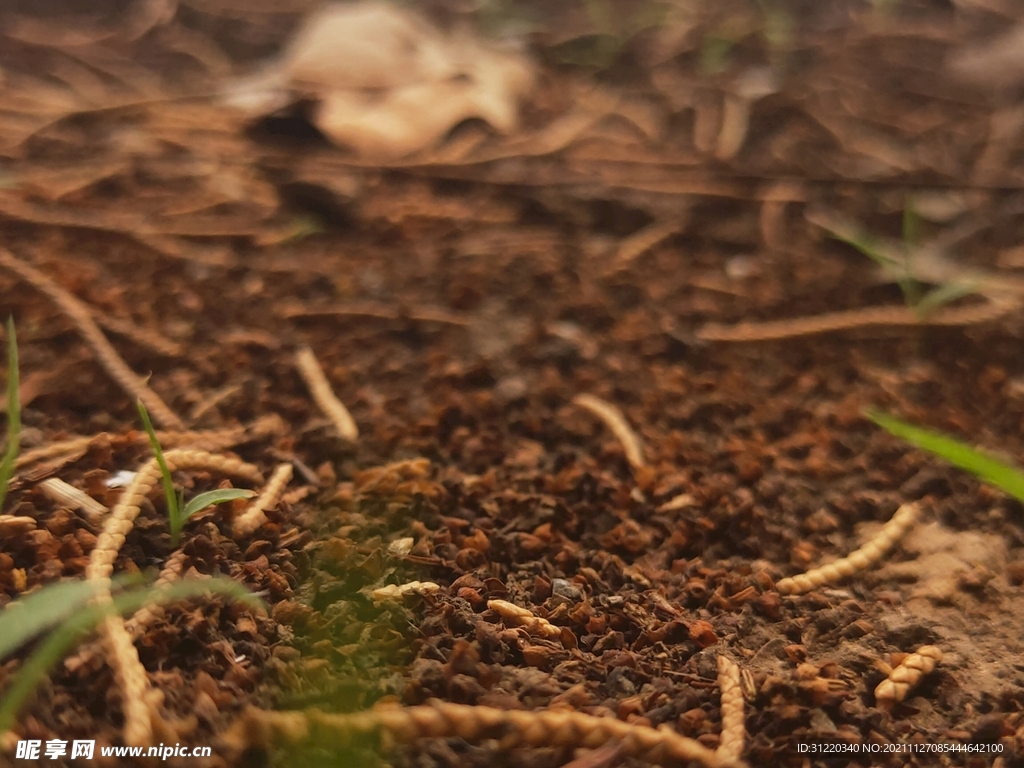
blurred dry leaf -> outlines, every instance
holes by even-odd
[[[1006,33],[992,40],[984,42],[972,42],[951,54],[946,65],[953,75],[966,84],[987,89],[1011,88],[1020,84],[1024,79],[1024,25],[1018,25]]]
[[[268,89],[290,84],[295,98],[311,97],[319,101],[313,119],[318,128],[335,143],[352,148],[364,159],[394,160],[437,145],[452,128],[465,120],[479,118],[501,133],[511,132],[517,124],[518,102],[531,88],[535,77],[531,61],[523,55],[495,49],[465,32],[445,34],[414,13],[383,2],[368,2],[330,5],[307,20],[283,54],[279,72],[264,75],[262,81]],[[261,102],[250,93],[245,96],[253,105]],[[263,103],[273,105],[272,98]]]
[[[294,86],[333,89],[392,89],[418,82],[427,82],[447,79],[459,73],[458,63],[452,57],[442,34],[422,18],[384,2],[365,2],[353,4],[332,4],[307,19],[288,46],[283,59],[284,68]]]
[[[756,67],[747,70],[738,77],[733,85],[732,92],[726,94],[722,111],[722,122],[715,148],[715,156],[721,160],[731,159],[739,152],[746,138],[752,105],[761,99],[778,91],[779,84],[775,74],[769,67]]]
[[[31,16],[13,15],[8,18],[4,31],[4,37],[43,47],[70,48],[84,47],[113,39],[125,42],[138,40],[154,28],[168,24],[177,13],[177,0],[138,0],[132,4],[119,22],[105,24],[93,19],[68,17],[55,24],[52,17],[44,20]]]

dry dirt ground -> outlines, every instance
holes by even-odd
[[[279,49],[312,2],[44,2],[12,1],[0,8],[0,313],[18,323],[25,453],[81,435],[92,439],[19,468],[0,521],[0,606],[60,577],[81,577],[104,522],[46,497],[39,482],[57,476],[111,508],[120,494],[106,480],[147,460],[132,396],[110,376],[72,317],[22,266],[28,264],[82,302],[124,359],[190,431],[250,427],[223,448],[269,472],[291,462],[295,478],[255,533],[234,536],[230,505],[191,520],[177,561],[182,577],[222,573],[263,594],[266,616],[204,598],[173,607],[140,628],[134,643],[152,685],[163,692],[162,718],[181,743],[215,746],[209,765],[330,765],[382,759],[307,740],[292,746],[226,744],[225,734],[245,707],[355,712],[387,697],[409,706],[433,699],[512,710],[566,709],[675,730],[714,749],[721,729],[716,660],[722,654],[741,665],[747,702],[745,758],[751,765],[1013,765],[1024,750],[1024,510],[1020,504],[887,435],[860,414],[874,406],[1017,458],[1024,456],[1024,361],[1019,303],[1024,236],[1022,62],[992,41],[1024,21],[1020,4],[1008,0],[671,3],[658,22],[631,35],[602,35],[595,3],[511,4],[434,1],[423,6],[439,26],[479,23],[494,35],[527,17],[526,44],[543,69],[516,135],[502,138],[471,122],[417,158],[376,165],[330,145],[297,109],[265,120],[242,119],[210,95]],[[57,666],[19,719],[17,738],[122,741],[122,700],[102,653]],[[900,247],[907,207],[918,264],[987,272],[989,289],[919,320],[874,263],[820,226],[845,220]],[[385,753],[392,766],[640,766],[620,752],[433,738]],[[776,582],[852,552],[907,502],[919,502],[922,518],[879,564],[837,584],[785,597]],[[160,493],[142,511],[118,556],[114,572],[159,571],[172,555]],[[312,399],[294,364],[299,347],[309,345],[359,428],[357,440],[343,440]],[[942,648],[944,660],[895,707],[879,706],[874,693],[888,665],[925,644]],[[799,744],[999,744],[1003,753],[808,755]],[[573,401],[586,393],[617,407],[643,444],[642,466],[598,417]],[[525,632],[487,603],[512,602],[559,628],[548,638]],[[439,584],[438,592],[375,603],[371,590],[418,580]],[[222,483],[216,472],[179,473],[191,493]],[[0,688],[19,667],[28,650],[0,665]],[[200,448],[200,437],[167,435],[167,444]],[[752,98],[747,85],[768,73],[769,86]],[[636,7],[608,5],[627,21]]]

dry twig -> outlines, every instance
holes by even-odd
[[[625,238],[619,245],[613,261],[611,271],[627,268],[638,258],[671,237],[686,229],[689,217],[689,210],[684,210],[676,215],[663,221],[654,223]]]
[[[94,440],[110,437],[105,433],[91,437],[75,437],[42,446],[19,454],[15,462],[15,468],[19,469],[37,462],[64,456],[81,457],[90,446]]]
[[[401,483],[412,480],[419,480],[427,477],[430,471],[430,459],[421,458],[399,460],[388,464],[359,470],[354,477],[356,487],[360,494],[376,493],[381,494],[394,494]]]
[[[316,317],[361,317],[391,320],[409,320],[419,322],[427,322],[460,327],[469,327],[471,320],[463,315],[429,307],[396,307],[372,302],[351,303],[323,306],[310,306],[306,303],[295,303],[278,303],[275,307],[279,315],[288,319]]]
[[[181,345],[162,336],[158,333],[139,326],[129,320],[109,315],[92,307],[88,310],[98,324],[110,331],[128,339],[141,346],[168,357],[179,357],[184,353]]]
[[[108,616],[98,628],[113,672],[115,684],[120,694],[124,719],[123,739],[126,744],[132,746],[145,746],[153,742],[154,720],[157,709],[147,673],[140,660],[132,638],[128,633],[123,618],[119,616]],[[97,597],[96,604],[102,604],[111,601],[108,593],[105,597]]]
[[[414,581],[399,585],[392,584],[373,590],[371,596],[374,602],[394,601],[400,600],[407,595],[423,595],[436,593],[441,589],[440,585],[430,582]]]
[[[164,607],[158,604],[144,606],[125,622],[126,629],[133,638],[141,636],[146,629],[165,614]],[[166,561],[153,586],[156,589],[168,587],[179,579],[183,570],[186,557],[184,549],[178,548]]]
[[[206,396],[192,408],[190,415],[190,420],[194,423],[198,422],[209,412],[222,403],[235,397],[242,392],[242,384],[230,384]]]
[[[483,706],[471,706],[434,701],[426,705],[403,708],[395,705],[380,706],[370,711],[347,714],[329,714],[314,710],[303,712],[266,712],[250,707],[226,736],[227,743],[238,752],[255,745],[265,746],[315,742],[326,748],[344,748],[364,738],[376,736],[385,749],[394,742],[407,743],[420,739],[456,737],[471,741],[502,735],[502,748],[533,747],[596,748],[613,741],[620,743],[624,753],[660,765],[694,762],[713,768],[741,768],[746,764],[715,753],[694,740],[681,736],[665,725],[655,728],[627,723],[613,718],[591,716],[573,711],[509,711]]]
[[[203,237],[234,236],[247,236],[253,234],[254,222],[243,216],[187,216],[183,215],[162,219],[159,226],[145,214],[133,211],[107,208],[101,210],[85,210],[68,206],[41,205],[12,194],[0,194],[0,214],[16,219],[50,226],[79,228],[91,230],[115,232],[130,236],[143,243],[163,246],[169,236]],[[173,257],[176,253],[167,253],[159,246],[160,252]],[[224,266],[225,262],[219,261],[218,266]]]
[[[723,655],[718,657],[719,682],[721,703],[720,708],[722,721],[720,743],[715,755],[726,761],[736,761],[741,757],[744,747],[746,733],[745,728],[745,709],[740,670],[737,664]]]
[[[170,448],[185,446],[198,450],[217,451],[272,434],[276,431],[280,418],[272,414],[261,418],[247,428],[239,426],[213,430],[196,430],[176,431],[156,430],[157,438],[163,448]],[[95,445],[104,441],[131,440],[139,444],[148,444],[148,438],[144,431],[136,431],[124,436],[108,433],[70,438],[45,445],[20,454],[15,463],[16,469],[53,458],[68,456],[78,458]]]
[[[875,695],[878,706],[883,709],[891,708],[895,703],[903,701],[910,689],[917,685],[923,676],[929,674],[942,659],[943,655],[941,649],[932,645],[921,646],[915,653],[908,655],[898,666],[891,670],[886,680],[882,681],[875,689]]]
[[[50,478],[39,483],[39,487],[48,498],[73,510],[80,509],[85,513],[87,518],[92,522],[96,522],[109,511],[107,507],[81,490],[58,478]]]
[[[587,394],[582,394],[574,398],[573,403],[588,410],[600,418],[613,433],[623,446],[624,452],[629,463],[634,469],[644,466],[643,449],[640,439],[631,428],[619,409],[613,405],[595,396]]]
[[[286,486],[293,476],[293,466],[289,463],[282,463],[277,466],[263,491],[240,515],[233,520],[232,531],[235,536],[248,536],[255,532],[267,520],[265,511],[277,505]]]
[[[768,322],[742,322],[735,325],[707,324],[696,331],[698,339],[708,341],[745,342],[770,341],[875,326],[968,326],[996,320],[1005,315],[1019,305],[1016,301],[1005,299],[990,299],[984,303],[954,308],[945,308],[924,316],[912,308],[895,306],[871,307]]]
[[[153,416],[154,420],[165,426],[184,430],[184,424],[146,383],[131,370],[108,341],[91,316],[84,304],[36,268],[15,257],[9,252],[0,247],[0,265],[13,272],[53,300],[73,321],[101,364],[116,382],[135,399],[141,400]]]
[[[346,440],[355,441],[358,437],[358,429],[349,411],[334,394],[328,381],[313,351],[307,346],[303,346],[296,353],[295,360],[296,366],[320,409],[331,419],[340,435]]]
[[[530,634],[541,636],[550,639],[561,639],[561,629],[541,617],[535,615],[527,609],[516,605],[510,602],[498,599],[493,599],[487,601],[487,607],[498,612],[506,622],[514,626],[522,627]]]
[[[36,529],[37,525],[35,518],[27,516],[19,516],[2,514],[0,517],[0,537],[14,536]]]
[[[844,558],[796,576],[782,579],[776,585],[777,592],[788,595],[804,593],[818,587],[836,582],[872,565],[887,553],[913,524],[917,520],[920,509],[916,502],[902,505],[893,516],[871,540],[848,556]]]

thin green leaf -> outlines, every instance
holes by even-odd
[[[923,318],[932,312],[955,300],[977,292],[978,288],[977,283],[969,281],[947,283],[940,286],[927,293],[914,307]]]
[[[208,506],[227,502],[242,498],[250,498],[255,496],[255,492],[247,489],[226,488],[217,489],[201,493],[192,498],[184,508],[182,516],[183,522],[188,520],[192,515]]]
[[[1020,501],[1024,501],[1024,472],[1012,465],[976,449],[965,443],[942,434],[918,427],[877,411],[869,410],[864,415],[894,435],[942,458],[952,464],[973,474],[982,480],[1002,490]]]
[[[90,601],[103,586],[98,582],[76,579],[51,584],[17,599],[0,611],[0,661],[38,635],[66,621]],[[111,588],[118,589],[138,586],[142,578],[141,574],[115,576],[111,581]]]
[[[905,201],[902,222],[902,234],[904,243],[908,248],[918,243],[919,221],[912,198],[908,197]]]
[[[853,247],[880,265],[883,269],[898,285],[903,295],[905,304],[909,307],[916,307],[920,301],[921,287],[911,274],[910,270],[908,245],[904,244],[903,255],[901,259],[884,252],[886,246],[868,235],[858,230],[847,232],[829,229],[829,233],[836,239]],[[904,223],[906,228],[907,221],[905,216]]]
[[[160,467],[170,523],[172,546],[176,546],[183,523],[181,519],[181,508],[179,500],[174,491],[173,480],[147,410],[142,401],[138,399],[137,407],[154,454]]]
[[[888,270],[893,270],[901,267],[898,260],[883,252],[884,246],[878,243],[865,233],[858,231],[854,233],[843,233],[833,230],[829,233],[836,239],[853,247],[869,258]]]
[[[102,586],[96,582],[76,580],[51,585],[27,596],[16,600],[0,611],[0,661],[34,637],[69,618],[91,599]]]
[[[0,733],[9,730],[14,724],[18,711],[51,667],[81,639],[96,628],[102,620],[111,615],[132,613],[145,605],[167,603],[208,593],[212,593],[237,600],[255,608],[264,606],[262,601],[238,583],[221,578],[206,580],[184,580],[163,588],[146,587],[115,595],[111,603],[81,608],[55,629],[22,666],[0,703]],[[45,588],[54,589],[62,585]]]
[[[919,306],[921,298],[921,286],[913,277],[907,276],[897,280],[897,283],[903,295],[904,303],[910,308],[920,311]]]
[[[317,217],[311,214],[309,215],[303,215],[294,217],[288,226],[286,235],[283,241],[288,243],[297,242],[313,235],[322,234],[327,231],[323,222]]]
[[[903,248],[903,273],[897,281],[908,307],[912,307],[919,310],[922,291],[921,285],[913,278],[911,263],[911,249],[917,246],[919,235],[919,221],[912,198],[908,197],[905,201],[902,222]]]
[[[12,317],[9,317],[7,324],[8,346],[8,371],[6,401],[7,425],[7,443],[5,453],[0,464],[0,511],[2,509],[6,496],[10,479],[13,473],[20,446],[20,399],[19,364],[15,325]]]
[[[725,69],[728,57],[736,45],[736,41],[723,37],[709,35],[704,40],[700,54],[700,67],[703,72],[709,74],[718,74]]]
[[[794,17],[788,12],[784,10],[775,2],[758,1],[763,20],[762,34],[768,43],[771,50],[776,51],[787,49],[791,47],[796,23]]]

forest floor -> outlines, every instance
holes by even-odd
[[[1024,160],[1023,59],[989,42],[1024,20],[1015,2],[678,2],[628,35],[600,27],[596,3],[538,3],[525,39],[539,71],[519,128],[503,137],[472,121],[410,159],[372,163],[332,145],[298,111],[254,121],[209,96],[280,49],[313,2],[12,2],[0,11],[0,315],[15,317],[20,354],[23,454],[80,436],[90,439],[19,467],[0,518],[0,606],[56,579],[82,577],[104,522],[45,496],[39,482],[55,476],[113,508],[121,491],[107,481],[151,458],[130,393],[109,374],[73,319],[25,265],[72,294],[178,423],[163,423],[166,447],[202,447],[205,437],[172,432],[245,429],[219,445],[269,474],[284,462],[295,477],[256,532],[236,536],[231,522],[245,502],[211,508],[189,521],[176,562],[180,577],[221,573],[262,594],[266,615],[204,597],[171,607],[139,628],[134,641],[169,732],[183,744],[213,746],[209,760],[172,758],[167,765],[327,765],[378,758],[307,740],[291,746],[229,743],[228,732],[246,708],[356,712],[384,700],[415,706],[431,700],[526,711],[562,710],[669,728],[714,750],[721,730],[717,657],[725,655],[744,671],[746,759],[752,765],[1012,765],[1024,748],[1024,507],[887,434],[861,415],[874,407],[1012,457],[1024,457]],[[120,689],[103,654],[79,652],[37,690],[0,757],[16,766],[15,740],[95,739],[99,746],[123,743]],[[427,739],[384,753],[393,766],[641,766],[620,751],[453,739]],[[990,287],[923,316],[906,307],[900,285],[861,252],[829,234],[858,228],[908,260],[910,274],[925,288],[983,271]],[[877,565],[802,595],[780,595],[776,582],[851,553],[912,501],[921,518]],[[152,496],[118,554],[114,573],[158,572],[173,555],[161,495]],[[890,665],[925,644],[940,647],[944,659],[903,701],[886,708],[873,693]],[[296,370],[296,352],[308,345],[359,429],[357,439],[341,437]],[[437,25],[520,23],[508,4],[422,3]],[[580,398],[586,394],[619,410],[643,449],[639,457]],[[494,600],[513,602],[557,628],[537,635],[496,610]],[[800,745],[880,744],[875,753],[808,754]],[[439,586],[383,602],[372,591],[417,580]],[[205,470],[175,476],[193,492],[217,487],[225,478]],[[976,745],[977,752],[906,753],[891,744]],[[0,688],[20,666],[28,649],[0,664]],[[637,6],[607,4],[629,30]]]

